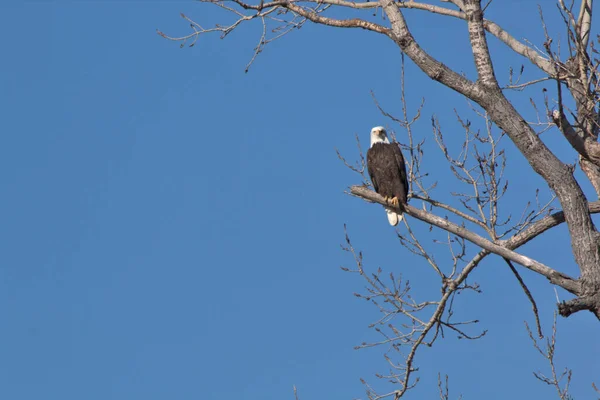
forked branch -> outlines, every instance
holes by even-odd
[[[492,242],[470,231],[447,220],[409,205],[404,205],[404,212],[411,216],[457,235],[492,253],[499,255],[517,263],[545,277],[553,283],[572,293],[577,295],[581,293],[581,289],[579,284],[576,280],[541,263],[515,252],[509,248]],[[383,197],[376,193],[362,186],[354,186],[350,188],[352,194],[362,198],[385,206],[389,206]]]

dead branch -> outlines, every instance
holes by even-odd
[[[538,336],[541,340],[544,337],[542,332],[537,306],[535,301],[531,293],[518,272],[512,264],[510,260],[504,258],[509,267],[517,279],[521,287],[532,305],[532,309],[534,314]]]

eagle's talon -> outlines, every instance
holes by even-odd
[[[389,205],[390,203],[393,207],[398,208],[399,208],[399,201],[397,197],[392,197],[387,200]]]

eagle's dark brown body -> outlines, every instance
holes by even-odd
[[[408,184],[404,159],[398,143],[374,143],[371,148],[367,151],[367,165],[369,174],[374,187],[375,191],[381,195],[388,198],[397,198],[401,206],[407,202]]]

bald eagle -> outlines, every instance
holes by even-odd
[[[407,203],[408,184],[404,159],[400,147],[398,143],[390,143],[386,131],[383,127],[374,127],[371,131],[371,144],[367,154],[367,165],[369,174],[375,191],[384,197],[388,203],[397,208]],[[386,208],[389,223],[394,227],[401,221],[403,217],[402,213],[398,213],[388,208]]]

